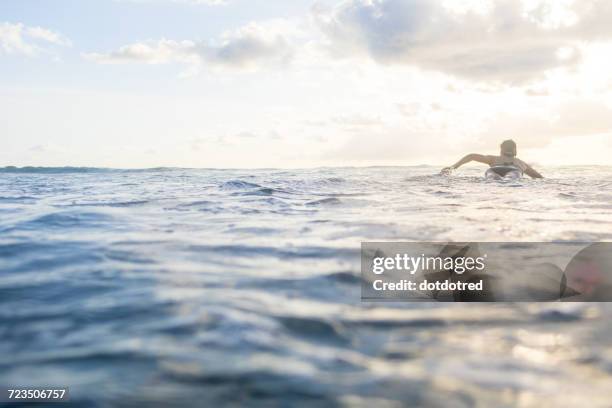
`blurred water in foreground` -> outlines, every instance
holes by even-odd
[[[612,306],[608,304],[500,304],[360,303],[359,242],[369,240],[448,241],[610,241],[612,237],[612,167],[543,168],[546,179],[504,183],[483,181],[483,169],[469,168],[450,177],[436,175],[438,168],[418,167],[316,169],[312,170],[206,170],[174,169],[126,170],[54,168],[0,169],[0,386],[69,386],[72,399],[79,406],[130,406],[140,404],[174,406],[258,405],[385,406],[609,406],[612,399]]]

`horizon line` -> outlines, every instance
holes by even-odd
[[[121,167],[87,166],[34,166],[30,165],[22,166],[8,165],[4,166],[0,166],[0,172],[20,171],[27,172],[27,170],[105,170],[128,171],[165,170],[304,170],[327,169],[360,168],[404,168],[427,167],[436,167],[445,168],[443,164],[408,164],[404,165],[343,165],[300,167],[191,167],[169,166],[137,167],[131,168]],[[569,164],[567,165],[538,165],[545,168],[564,167],[612,167],[612,165],[596,164]],[[472,165],[468,165],[463,168],[474,168],[483,166]]]

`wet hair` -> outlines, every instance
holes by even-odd
[[[515,157],[517,154],[517,149],[516,144],[513,140],[509,139],[502,142],[500,146],[501,152],[502,155]]]

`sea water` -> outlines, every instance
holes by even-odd
[[[325,168],[302,170],[249,170],[171,169],[122,170],[79,168],[0,168],[0,384],[27,387],[69,387],[73,403],[84,406],[159,405],[175,406],[260,405],[372,405],[497,406],[608,406],[612,398],[612,307],[605,303],[490,304],[362,303],[360,299],[360,242],[367,241],[608,241],[612,240],[612,167],[564,167],[540,169],[546,180],[485,181],[482,168],[469,168],[441,177],[436,167],[413,167]]]

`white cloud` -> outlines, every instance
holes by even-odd
[[[235,31],[226,33],[217,42],[195,41],[177,41],[164,39],[160,40],[135,43],[123,46],[117,50],[107,53],[88,53],[82,55],[86,58],[99,63],[125,63],[136,62],[152,64],[179,63],[198,66],[205,65],[217,67],[250,68],[270,64],[277,64],[282,65],[292,60],[294,51],[292,41],[284,31],[285,24],[277,22],[265,24],[251,23]]]
[[[480,130],[468,133],[462,132],[461,125],[450,118],[448,114],[436,121],[434,126],[428,125],[421,114],[412,121],[408,120],[397,123],[390,121],[360,129],[354,129],[342,143],[333,149],[320,151],[324,158],[340,160],[347,163],[434,163],[441,163],[445,160],[452,161],[467,153],[497,154],[499,143],[506,139],[513,139],[518,143],[519,156],[524,159],[535,159],[550,163],[560,164],[569,159],[570,163],[605,163],[604,152],[610,153],[610,147],[601,146],[601,151],[594,151],[587,142],[594,140],[610,140],[612,125],[612,110],[597,101],[585,100],[574,100],[564,102],[543,112],[523,113],[499,113],[485,119],[475,118],[474,121],[481,123]],[[566,143],[574,147],[574,153],[570,148],[563,149],[564,155],[555,155],[545,149],[549,146],[562,146]],[[585,140],[585,145],[580,148],[580,140]],[[338,130],[334,128],[333,134],[338,136]]]
[[[25,30],[26,35],[27,35],[33,39],[44,41],[53,44],[63,46],[70,46],[71,44],[70,40],[58,33],[41,27],[27,27]]]
[[[507,113],[501,112],[485,121],[485,127],[479,137],[479,142],[484,145],[490,142],[491,137],[495,137],[499,140],[514,138],[523,146],[528,148],[545,146],[554,141],[562,138],[595,136],[605,134],[609,136],[612,128],[612,110],[599,101],[575,99],[565,101],[542,112],[524,113]]]
[[[583,41],[606,40],[612,38],[612,3],[598,0],[580,2],[543,0],[520,1],[510,0],[464,2],[464,8],[457,8],[457,2],[437,0],[348,0],[329,10],[319,6],[313,8],[314,19],[326,36],[328,49],[336,57],[368,57],[382,64],[406,64],[470,79],[511,83],[522,83],[537,78],[550,69],[575,66],[581,59],[581,45]],[[469,7],[472,2],[481,7]]]
[[[247,68],[283,64],[295,58],[298,65],[317,64],[322,67],[335,59],[369,59],[385,66],[406,65],[430,71],[435,71],[474,81],[503,84],[521,85],[542,78],[553,69],[574,69],[583,61],[585,46],[593,42],[612,39],[612,2],[599,0],[468,0],[461,2],[449,0],[344,0],[334,7],[327,7],[315,2],[308,24],[282,19],[253,23],[232,32],[225,33],[218,41],[180,41],[164,39],[132,43],[106,53],[84,53],[85,58],[101,63],[139,62],[152,64],[179,63],[190,65],[189,72],[197,71],[201,66]],[[222,4],[225,0],[171,0],[192,3]]]
[[[4,22],[0,24],[0,53],[11,54],[19,54],[29,56],[34,56],[44,52],[48,52],[48,45],[65,46],[71,46],[71,41],[59,33],[40,27],[28,27],[21,23],[14,23]]]
[[[105,54],[101,53],[91,53],[83,54],[86,58],[99,63],[120,63],[139,62],[151,64],[160,64],[172,62],[196,62],[198,59],[196,51],[197,44],[191,41],[176,41],[163,39],[156,42],[144,42],[131,44],[120,47],[118,50]]]

